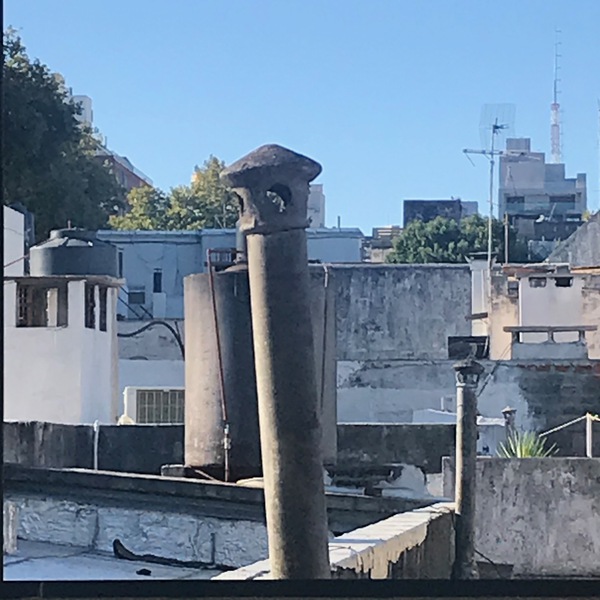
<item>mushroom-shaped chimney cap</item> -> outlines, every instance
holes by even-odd
[[[258,184],[264,180],[273,177],[283,180],[287,178],[296,180],[300,178],[307,182],[314,180],[321,172],[322,168],[320,164],[313,160],[276,144],[268,144],[260,147],[238,160],[223,170],[220,177],[224,182],[232,187],[245,187]]]

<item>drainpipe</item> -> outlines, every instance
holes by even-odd
[[[98,419],[96,420],[93,425],[93,469],[97,471],[98,469],[98,461],[99,439],[99,431],[100,427]]]
[[[324,486],[320,414],[316,382],[313,333],[311,324],[309,276],[306,233],[309,184],[321,171],[321,166],[312,160],[275,144],[258,148],[223,171],[222,178],[241,197],[242,211],[240,229],[246,237],[259,416],[270,568],[273,579],[330,579],[327,517]]]
[[[475,535],[476,479],[477,443],[477,401],[476,390],[480,377],[484,370],[480,364],[469,358],[454,365],[456,376],[457,404],[455,478],[455,508],[456,512],[455,555],[453,579],[478,579],[478,571],[475,559],[474,539]]]

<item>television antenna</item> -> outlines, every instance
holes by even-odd
[[[491,299],[493,230],[494,196],[494,187],[495,157],[502,155],[504,151],[497,149],[500,137],[506,137],[513,133],[515,109],[512,104],[502,104],[500,105],[486,105],[482,108],[480,127],[480,133],[483,149],[463,149],[463,152],[470,162],[474,165],[470,155],[475,154],[484,156],[489,160],[490,166],[489,193],[488,238],[487,256],[488,270],[488,303]]]

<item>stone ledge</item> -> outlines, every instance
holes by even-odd
[[[395,515],[384,520],[337,537],[328,545],[333,578],[346,578],[349,571],[351,578],[390,579],[390,566],[398,563],[407,552],[425,543],[430,532],[430,526],[435,520],[448,519],[450,531],[452,527],[451,521],[454,511],[454,503],[443,502],[409,512]],[[243,580],[270,579],[269,560],[263,560],[236,570],[218,575],[212,579]],[[439,540],[434,549],[439,549],[442,554],[447,550],[448,557],[452,556],[453,538],[450,534],[446,540]],[[444,560],[440,561],[436,559],[436,563],[448,563],[442,566],[443,573],[433,573],[437,578],[441,579],[447,576],[452,565],[450,560]],[[425,554],[417,560],[428,561],[429,557]],[[445,541],[448,548],[440,547]]]

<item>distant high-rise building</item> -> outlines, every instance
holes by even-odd
[[[73,95],[72,98],[73,103],[77,104],[80,108],[81,112],[77,117],[78,121],[85,124],[91,128],[93,127],[93,119],[92,100],[89,96],[83,95]]]
[[[323,192],[323,184],[310,184],[310,189],[307,208],[308,216],[310,220],[310,228],[325,228],[325,196]]]
[[[546,163],[544,152],[531,152],[531,140],[527,138],[508,138],[506,142],[506,149],[500,157],[499,192],[498,190],[499,218],[506,219],[516,230],[521,239],[528,242],[530,250],[535,246],[536,250],[530,252],[530,260],[541,260],[552,248],[554,243],[567,238],[582,224],[582,218],[587,208],[587,196],[586,175],[581,173],[573,178],[565,178],[565,163]],[[544,244],[532,244],[532,242],[544,242]]]
[[[108,149],[105,137],[101,142],[99,138],[96,156],[109,164],[119,183],[128,191],[134,188],[144,186],[153,186],[153,181],[132,164],[127,157],[118,154]],[[76,117],[78,121],[88,126],[97,136],[99,132],[93,125],[93,117],[92,100],[89,96],[83,95],[72,95],[69,89],[69,91],[72,101],[80,107],[81,113]],[[58,77],[58,80],[63,86],[65,81]]]
[[[531,140],[527,138],[508,138],[506,142],[506,151],[500,156],[499,201],[499,219],[505,216],[537,219],[541,217],[557,220],[579,220],[587,208],[586,174],[578,173],[575,178],[565,178],[565,163],[545,163],[545,153],[531,151]]]
[[[411,222],[417,220],[428,222],[433,220],[437,217],[442,217],[459,221],[463,218],[478,213],[478,203],[473,201],[465,202],[458,198],[452,198],[448,200],[404,200],[403,206],[404,216],[404,228]]]

